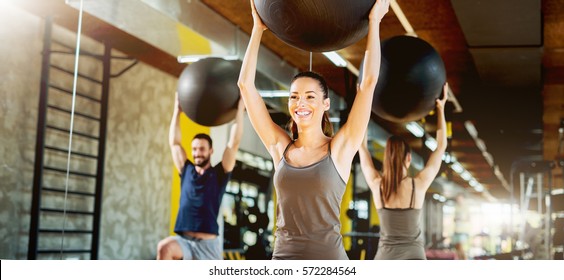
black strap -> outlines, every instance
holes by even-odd
[[[412,192],[410,204],[410,209],[413,209],[414,207],[413,203],[414,203],[415,188],[414,179],[413,177],[412,180]]]

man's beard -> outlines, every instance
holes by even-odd
[[[195,166],[202,167],[206,166],[209,162],[210,158],[209,157],[207,158],[202,157],[199,157],[195,158]],[[199,163],[197,163],[197,159],[199,159],[200,158],[204,159]]]

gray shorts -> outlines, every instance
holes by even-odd
[[[205,240],[195,238],[187,236],[172,236],[177,241],[181,248],[183,253],[183,260],[223,260],[222,252],[221,239],[217,238]]]

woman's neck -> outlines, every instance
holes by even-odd
[[[329,137],[326,136],[321,129],[321,127],[316,128],[298,128],[299,133],[299,137],[296,141],[296,145],[300,146],[311,147],[317,147],[326,144]]]

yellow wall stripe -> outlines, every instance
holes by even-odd
[[[180,45],[180,54],[184,55],[197,54],[211,54],[211,45],[209,41],[204,37],[182,24],[176,23],[176,28],[179,39]]]
[[[349,209],[349,205],[352,200],[352,190],[353,174],[351,174],[347,183],[346,188],[341,204],[341,211],[340,215],[341,227],[341,234],[347,233],[352,231],[352,221],[346,214],[347,210]],[[343,237],[343,243],[345,250],[350,250],[351,246],[351,239],[348,237]]]

